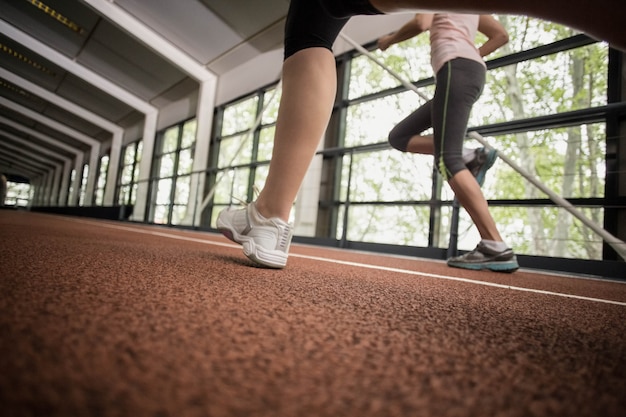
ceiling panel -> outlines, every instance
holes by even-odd
[[[26,149],[30,153],[44,155],[52,159],[55,158],[49,154],[53,153],[69,159],[73,158],[76,155],[62,148],[53,145],[23,132],[24,131],[17,130],[5,125],[0,122],[0,140],[2,140],[3,144],[11,144]],[[33,148],[24,145],[24,143],[29,143],[44,149],[43,153],[38,151],[33,150]],[[16,137],[21,139],[19,141],[15,139]],[[0,149],[5,149],[2,145]]]
[[[188,106],[191,113],[196,105],[198,83],[175,63],[171,63],[156,51],[144,44],[101,12],[80,0],[0,0],[0,19],[4,29],[0,33],[0,66],[11,82],[0,78],[0,97],[16,105],[22,106],[106,144],[110,143],[111,133],[39,96],[7,74],[11,73],[123,128],[132,136],[141,135],[144,115],[112,95],[103,84],[91,84],[102,77],[140,99],[158,108],[179,105]],[[150,41],[159,42],[162,38],[168,47],[175,46],[217,75],[226,74],[270,51],[282,48],[284,26],[289,0],[103,0],[129,14],[159,35]],[[80,151],[89,151],[89,146],[49,127],[36,117],[27,117],[0,104],[0,115],[23,127],[53,138]],[[8,132],[43,147],[73,158],[74,154],[60,149],[38,138],[0,123],[0,152],[4,157],[12,153],[1,146],[8,140],[1,133]],[[81,66],[97,76],[82,78],[75,65]],[[56,59],[57,53],[70,60]],[[24,170],[35,169],[25,163]],[[0,168],[7,165],[0,161]]]
[[[0,0],[0,17],[16,27],[29,34],[40,41],[72,57],[76,55],[88,39],[88,34],[96,24],[100,17],[80,1],[55,0],[35,1],[13,0]]]
[[[93,32],[90,40],[78,57],[78,62],[105,77],[112,80],[130,92],[146,101],[151,100],[174,84],[184,79],[186,75],[164,59],[127,34],[108,22],[103,21]]]
[[[47,124],[38,122],[34,125],[34,130],[46,136],[82,152],[87,152],[91,150],[91,146],[79,140],[64,134],[49,126]],[[35,137],[32,138],[33,143],[37,142],[43,144],[41,140]]]
[[[54,120],[90,137],[95,138],[95,136],[102,132],[102,128],[89,122],[85,119],[63,109],[53,104],[49,103],[42,114],[50,119]],[[109,133],[106,137],[110,138],[113,134]]]
[[[99,88],[73,75],[69,74],[57,90],[57,94],[62,97],[72,101],[76,104],[90,111],[116,123],[131,113],[136,111],[128,105],[103,91]]]
[[[32,119],[27,117],[4,106],[0,106],[0,116],[10,120],[15,123],[26,128],[32,129],[36,122]],[[0,119],[0,129],[4,130],[15,131],[14,129],[7,125],[2,123]]]
[[[268,0],[264,1],[248,0],[202,0],[202,2],[244,39],[250,38],[261,32],[266,28],[281,20],[286,16],[289,4],[289,0]]]
[[[24,160],[20,158],[16,158],[14,154],[0,151],[0,166],[3,166],[2,172],[24,175],[41,175],[50,169],[42,168],[40,164],[33,161],[32,159]]]
[[[65,75],[66,71],[57,65],[26,48],[1,34],[0,35],[0,65],[8,71],[18,75],[23,78],[34,83],[47,90],[54,91],[62,80]]]
[[[26,160],[32,159],[34,163],[40,166],[45,164],[50,169],[54,168],[57,165],[63,163],[63,160],[47,153],[41,153],[27,146],[25,146],[23,142],[19,142],[5,136],[4,137],[0,131],[0,138],[11,147],[9,151],[7,147],[4,150],[0,149],[1,152],[8,157],[14,157],[15,159]]]
[[[40,113],[44,111],[48,103],[48,102],[39,97],[0,77],[0,96],[9,100],[10,101]]]
[[[201,63],[207,63],[244,41],[243,38],[225,22],[198,0],[183,0],[174,2],[170,0],[118,0],[114,2],[166,38],[176,46],[194,58]]]

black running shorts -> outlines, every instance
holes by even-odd
[[[357,15],[382,14],[370,4],[368,0],[291,0],[286,22],[284,42],[285,46],[284,57],[286,59],[300,50],[313,47],[322,47],[331,50],[334,43],[339,33],[351,17]]]

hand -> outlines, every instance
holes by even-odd
[[[391,40],[391,35],[385,35],[378,39],[377,44],[378,48],[382,51],[384,51],[387,49],[393,44]]]

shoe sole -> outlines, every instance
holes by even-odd
[[[515,262],[497,262],[475,263],[462,263],[448,262],[447,265],[451,267],[473,270],[490,270],[496,272],[512,273],[519,269],[519,265]]]
[[[234,242],[242,245],[244,255],[254,262],[268,268],[277,269],[281,269],[286,266],[288,255],[282,252],[276,251],[267,251],[260,247],[257,247],[253,239],[239,234],[218,219],[217,224],[217,228],[225,237]]]

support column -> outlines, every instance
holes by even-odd
[[[200,225],[202,208],[202,190],[204,190],[206,176],[204,172],[208,164],[209,151],[213,118],[213,111],[216,95],[217,76],[213,79],[200,82],[197,110],[197,126],[194,159],[192,171],[194,172],[191,179],[188,210],[182,224],[196,226]]]
[[[123,132],[114,132],[109,157],[109,163],[107,171],[107,179],[105,189],[103,204],[106,206],[111,206],[117,203],[114,201],[118,175],[118,170],[120,166],[121,154],[122,150]]]
[[[151,170],[152,161],[154,153],[157,125],[158,111],[147,112],[144,120],[143,141],[143,146],[139,170],[139,175],[137,187],[137,194],[131,220],[142,222],[148,221],[149,207],[149,193]]]
[[[606,126],[606,173],[605,198],[609,200],[620,201],[626,198],[626,113],[621,113],[608,116]],[[609,53],[608,104],[626,101],[626,53],[610,49]],[[618,208],[606,208],[604,219],[604,227],[621,240],[626,241],[626,209],[623,204],[618,204]],[[611,247],[605,244],[603,250],[603,260],[617,260],[621,259]]]

